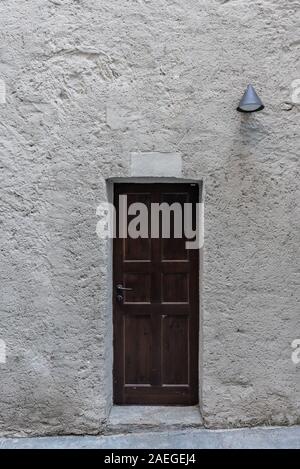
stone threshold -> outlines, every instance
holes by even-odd
[[[203,423],[198,406],[148,406],[126,405],[122,406],[114,405],[111,409],[108,419],[105,433],[129,433],[148,430],[155,431],[160,431],[172,429],[199,428],[203,427]]]

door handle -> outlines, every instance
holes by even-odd
[[[120,284],[119,283],[116,287],[117,290],[124,291],[132,291],[133,289],[134,288],[130,288],[124,287]]]
[[[123,291],[131,291],[134,289],[132,288],[123,287],[123,285],[121,284],[117,284],[116,287],[116,298],[119,303],[121,303],[125,300],[124,299]]]

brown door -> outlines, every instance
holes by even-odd
[[[186,238],[176,238],[172,229],[175,220],[171,218],[171,236],[167,239],[161,237],[161,230],[157,238],[115,238],[114,246],[114,403],[120,404],[163,405],[191,405],[198,403],[198,342],[199,328],[198,324],[199,308],[199,251],[194,249],[186,249]],[[119,195],[127,195],[127,204],[142,202],[148,207],[150,215],[150,204],[166,202],[170,204],[176,202],[182,204],[192,202],[194,208],[199,199],[198,186],[189,184],[117,184],[115,188],[115,205],[118,214]],[[128,215],[128,224],[135,217]],[[151,229],[151,218],[149,214],[149,234]],[[119,222],[117,214],[117,233],[119,233]],[[129,290],[116,289],[118,285]]]

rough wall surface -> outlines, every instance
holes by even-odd
[[[265,424],[292,424],[300,422],[300,368],[291,362],[291,341],[300,337],[298,248],[299,152],[299,107],[291,102],[291,83],[299,77],[299,0],[293,0],[55,0],[0,0],[0,76],[7,86],[7,103],[0,105],[1,195],[1,310],[0,337],[7,343],[7,363],[0,365],[0,433],[5,434],[97,433],[106,419],[111,402],[110,335],[106,332],[111,329],[108,248],[95,234],[97,205],[107,197],[105,179],[130,175],[130,155],[137,152],[169,152],[183,155],[183,177],[205,180],[205,240],[203,296],[202,414],[208,427]],[[266,105],[264,113],[248,116],[237,114],[235,108],[248,82],[253,83]]]

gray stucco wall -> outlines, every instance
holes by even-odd
[[[300,336],[299,295],[299,211],[299,105],[291,103],[292,82],[299,78],[299,0],[129,0],[2,0],[0,4],[0,76],[7,86],[7,103],[0,105],[1,197],[1,309],[0,338],[7,344],[7,363],[0,365],[0,434],[97,433],[105,420],[111,403],[111,331],[109,246],[96,237],[96,206],[107,197],[106,178],[131,176],[130,159],[132,153],[145,152],[179,153],[183,159],[182,177],[204,180],[205,200],[205,242],[203,288],[202,414],[207,427],[300,423],[300,368],[291,362],[291,342]],[[253,83],[266,105],[264,113],[248,116],[237,114],[235,108],[248,82]]]

